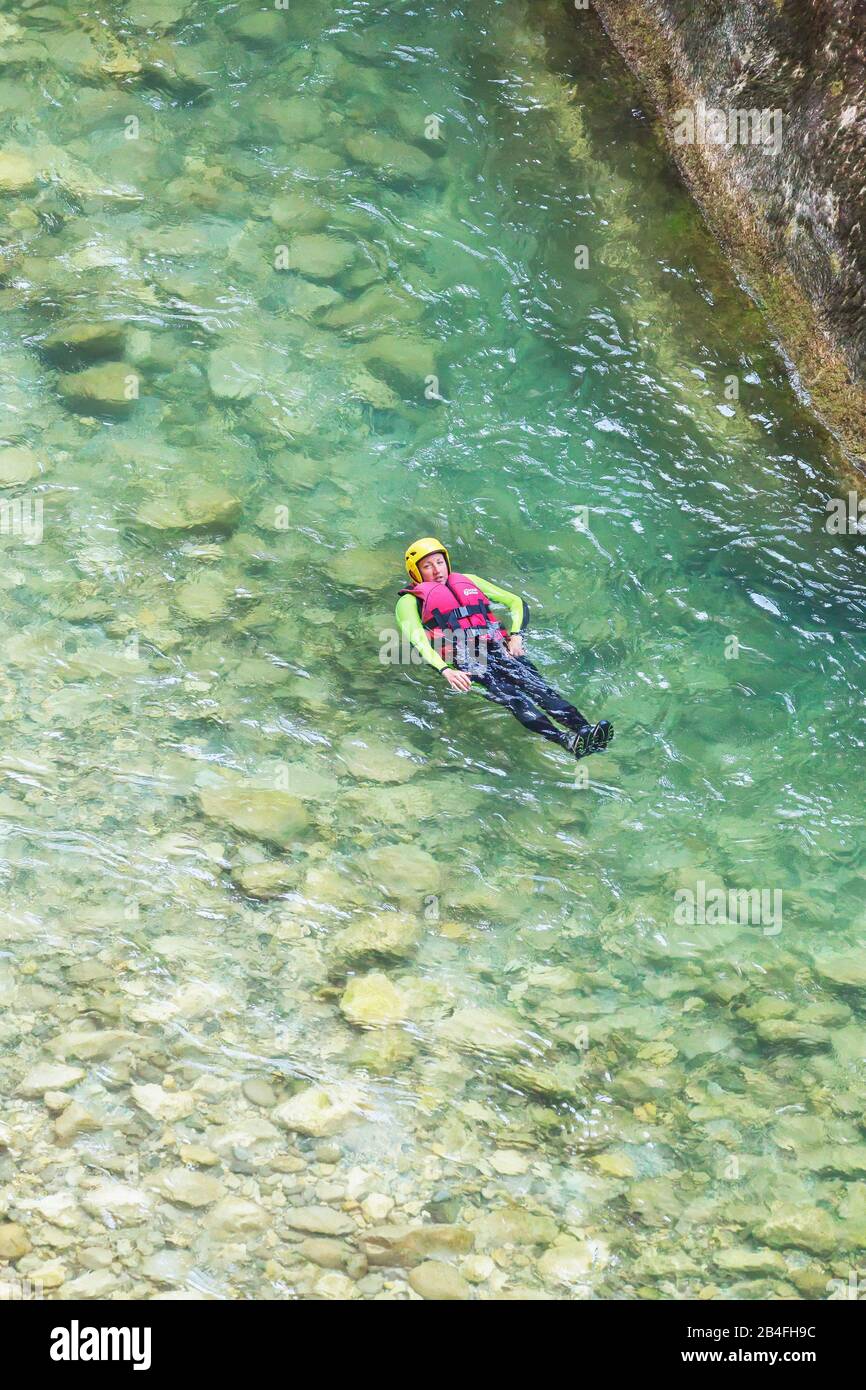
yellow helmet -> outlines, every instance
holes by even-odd
[[[437,539],[433,537],[425,537],[414,541],[405,552],[405,563],[408,574],[415,583],[422,583],[418,566],[420,561],[432,553],[439,552],[444,554],[449,573],[451,569],[450,557],[447,548]]]

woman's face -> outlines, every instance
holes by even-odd
[[[432,582],[444,583],[448,576],[448,567],[444,555],[440,552],[434,552],[421,560],[417,566],[423,582]]]

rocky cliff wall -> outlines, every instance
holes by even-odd
[[[798,384],[859,464],[866,462],[866,5],[866,0],[590,0],[617,46],[648,89],[677,162],[710,223],[767,314],[795,368]]]

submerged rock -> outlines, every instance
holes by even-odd
[[[314,1137],[322,1137],[334,1134],[361,1117],[364,1098],[361,1088],[344,1085],[314,1086],[300,1092],[274,1110],[273,1115],[287,1129]]]
[[[657,1071],[647,1066],[624,1067],[617,1073],[615,1082],[611,1089],[616,1096],[631,1103],[639,1102],[656,1101],[661,1094],[671,1089],[674,1083],[674,1078],[670,1072]]]
[[[123,1225],[140,1223],[147,1219],[153,1206],[153,1196],[146,1191],[122,1183],[109,1181],[100,1184],[83,1199],[83,1206],[89,1213],[100,1218],[108,1224],[115,1223]]]
[[[347,1060],[352,1065],[382,1076],[389,1076],[412,1059],[418,1048],[407,1030],[398,1026],[364,1030],[353,1042],[347,1053]]]
[[[816,1024],[790,1019],[777,1018],[763,1020],[756,1025],[757,1036],[764,1042],[776,1045],[792,1045],[810,1049],[828,1047],[832,1045],[833,1035],[829,1030]]]
[[[171,90],[183,94],[190,93],[203,93],[216,84],[222,67],[222,55],[218,45],[198,44],[191,46],[178,45],[167,38],[151,44],[143,55],[143,71]]]
[[[410,758],[401,756],[385,743],[369,737],[350,737],[341,740],[338,751],[350,774],[368,781],[388,783],[406,782],[412,778],[418,770],[417,766]]]
[[[423,395],[427,377],[437,375],[438,369],[434,345],[421,338],[395,334],[381,336],[362,346],[359,350],[366,364],[375,368],[377,372],[398,389],[406,391],[414,397]]]
[[[439,1025],[438,1034],[441,1039],[465,1051],[515,1057],[530,1051],[530,1041],[525,1023],[519,1016],[503,1009],[489,1008],[466,1008],[456,1012]]]
[[[424,897],[437,894],[442,887],[443,875],[441,868],[432,856],[416,845],[383,846],[366,854],[360,862],[360,866],[365,875],[391,896],[399,900],[410,901],[420,904]]]
[[[377,284],[353,299],[327,310],[320,321],[328,328],[356,332],[361,336],[369,336],[372,328],[380,332],[389,322],[406,323],[416,320],[423,314],[423,304],[405,293],[384,284]]]
[[[39,476],[41,472],[39,458],[33,450],[24,446],[0,448],[0,488],[12,487],[24,485]]]
[[[766,1219],[756,1227],[755,1234],[760,1241],[775,1248],[798,1248],[817,1254],[829,1255],[849,1247],[845,1237],[845,1228],[826,1211],[821,1208],[791,1203],[780,1202],[773,1205]]]
[[[379,410],[388,410],[397,409],[400,404],[399,397],[385,382],[380,380],[361,367],[355,370],[348,379],[347,386],[351,395],[366,402]]]
[[[851,1008],[846,1003],[831,1001],[822,1001],[810,1004],[797,1011],[799,1018],[804,1022],[830,1028],[843,1026],[850,1021],[852,1014]]]
[[[831,1176],[858,1177],[866,1177],[866,1144],[860,1143],[823,1145],[805,1151],[799,1155],[798,1166],[809,1171]]]
[[[68,1143],[79,1134],[88,1131],[96,1131],[102,1128],[102,1122],[83,1106],[75,1101],[64,1107],[54,1124],[54,1133],[59,1143]]]
[[[220,1180],[207,1174],[182,1167],[178,1167],[155,1175],[149,1182],[159,1193],[172,1203],[197,1208],[212,1204],[224,1195],[224,1185]]]
[[[125,11],[130,22],[138,28],[164,30],[172,28],[183,19],[190,7],[190,0],[128,0]]]
[[[272,364],[264,349],[253,345],[239,344],[217,348],[209,355],[207,371],[208,381],[213,395],[220,400],[246,400],[258,394],[272,369]]]
[[[270,203],[269,216],[278,228],[296,233],[306,233],[320,230],[328,222],[328,211],[305,193],[293,192],[278,196]]]
[[[269,1109],[274,1107],[277,1102],[277,1096],[272,1086],[262,1078],[249,1078],[243,1083],[242,1090],[246,1099],[257,1106]]]
[[[339,967],[356,967],[371,959],[392,960],[405,960],[414,953],[422,937],[422,929],[419,919],[407,913],[394,911],[378,913],[353,924],[338,935],[333,943],[331,954],[333,963]]]
[[[164,1123],[174,1123],[192,1114],[196,1105],[196,1097],[193,1092],[167,1090],[160,1085],[152,1083],[132,1086],[131,1095],[136,1104],[154,1119]]]
[[[215,574],[205,574],[179,585],[175,594],[175,602],[180,611],[193,622],[211,622],[223,616],[227,611],[235,588]]]
[[[294,238],[288,249],[287,267],[315,280],[329,281],[335,279],[352,264],[357,255],[357,248],[355,244],[344,239],[322,233],[299,234]]]
[[[627,1154],[610,1152],[598,1155],[592,1159],[592,1163],[599,1171],[608,1176],[620,1179],[630,1179],[637,1176],[637,1171],[635,1163]]]
[[[502,1149],[495,1152],[490,1159],[490,1163],[494,1171],[504,1176],[519,1176],[527,1172],[530,1165],[530,1161],[527,1155],[516,1150]]]
[[[302,142],[291,147],[285,154],[292,175],[300,179],[311,179],[326,178],[345,169],[344,162],[342,158],[319,144]]]
[[[536,1062],[518,1061],[507,1063],[503,1068],[501,1074],[504,1079],[517,1088],[535,1095],[557,1100],[573,1101],[582,1095],[586,1088],[586,1080],[580,1068],[569,1062],[559,1061],[552,1065],[542,1065]],[[523,1051],[528,1051],[530,1041],[528,1037]]]
[[[474,1219],[470,1225],[480,1247],[487,1248],[510,1244],[515,1245],[550,1245],[559,1235],[557,1224],[551,1217],[533,1212],[520,1207],[504,1207],[483,1213]]]
[[[0,193],[25,193],[35,186],[38,175],[38,166],[28,155],[11,151],[0,151]]]
[[[329,1236],[340,1236],[354,1233],[357,1227],[350,1217],[327,1206],[318,1205],[305,1207],[291,1208],[286,1214],[286,1224],[292,1229],[314,1234]]]
[[[712,1257],[714,1264],[719,1268],[729,1272],[762,1275],[787,1274],[788,1267],[784,1259],[778,1252],[771,1250],[755,1250],[745,1247],[733,1247],[715,1252]]]
[[[239,15],[233,21],[231,27],[234,35],[254,45],[270,46],[286,42],[286,24],[284,15],[272,10],[261,10]]]
[[[686,1252],[665,1246],[650,1246],[644,1249],[631,1266],[631,1275],[640,1279],[659,1280],[686,1277],[696,1277],[702,1273],[702,1267]]]
[[[287,143],[314,141],[322,134],[324,123],[322,112],[315,98],[306,93],[300,96],[282,96],[275,98],[267,98],[258,105],[258,118],[274,125]],[[278,28],[281,22],[280,16],[274,16]]]
[[[406,1021],[411,1013],[411,1000],[407,993],[381,972],[353,978],[347,986],[340,1001],[340,1008],[345,1017],[352,1023],[359,1025],[384,1027]]]
[[[37,1198],[16,1197],[16,1206],[26,1212],[36,1212],[53,1226],[65,1231],[75,1228],[80,1222],[81,1212],[72,1193],[62,1190]],[[87,1207],[87,1201],[83,1204]]]
[[[16,1094],[28,1098],[38,1098],[48,1091],[58,1091],[66,1089],[76,1084],[83,1079],[86,1074],[83,1069],[56,1063],[41,1063],[31,1069],[22,1080],[16,1089]]]
[[[216,1203],[208,1213],[205,1219],[206,1228],[219,1238],[246,1237],[263,1231],[271,1224],[272,1216],[255,1202],[242,1197],[228,1196]]]
[[[341,294],[331,286],[306,280],[302,276],[295,274],[291,276],[285,275],[281,283],[281,300],[289,312],[305,320],[314,320],[324,311],[341,302]]]
[[[193,1258],[185,1251],[166,1248],[145,1259],[142,1264],[142,1272],[146,1278],[162,1283],[171,1284],[184,1282],[193,1267]]]
[[[105,1269],[96,1269],[82,1274],[73,1279],[64,1282],[64,1297],[73,1301],[77,1300],[96,1299],[102,1300],[106,1299],[110,1293],[118,1287],[119,1281],[116,1275]]]
[[[418,1226],[387,1224],[360,1231],[357,1241],[371,1266],[390,1266],[410,1268],[436,1256],[463,1255],[470,1252],[474,1245],[473,1232],[466,1226],[443,1224]]]
[[[58,384],[60,392],[70,407],[80,412],[88,413],[95,408],[98,412],[111,415],[126,415],[130,413],[138,399],[140,378],[138,373],[130,364],[122,362],[108,362],[73,374],[62,376]]]
[[[117,359],[124,351],[126,335],[125,325],[117,322],[108,321],[99,323],[75,322],[57,327],[40,343],[41,350],[51,361],[66,363],[82,358],[92,360],[108,357]]]
[[[408,179],[413,181],[431,179],[437,174],[436,164],[432,157],[415,146],[391,137],[373,132],[363,132],[349,137],[345,146],[353,160],[376,170],[378,174],[386,178]]]
[[[318,1277],[313,1286],[313,1293],[321,1298],[344,1302],[356,1297],[358,1290],[354,1281],[346,1274],[335,1271],[331,1271]]]
[[[380,590],[390,583],[393,567],[392,557],[384,552],[377,552],[360,546],[339,551],[331,560],[329,566],[329,574],[334,581],[347,587]]]
[[[300,867],[291,862],[279,861],[266,861],[242,866],[232,871],[232,878],[241,889],[250,896],[264,900],[276,898],[283,895],[298,884],[301,874]]]
[[[760,997],[755,1004],[744,1007],[738,1010],[738,1016],[756,1023],[771,1019],[783,1019],[788,1018],[795,1012],[795,1006],[791,1001],[767,994]]]
[[[72,1030],[57,1037],[51,1044],[51,1049],[60,1059],[72,1057],[80,1060],[103,1059],[109,1058],[136,1038],[134,1033],[120,1029],[82,1029]]]
[[[357,1270],[359,1274],[366,1273],[366,1260],[341,1241],[324,1237],[311,1237],[302,1241],[299,1247],[299,1252],[303,1258],[323,1268],[338,1270],[344,1269]]]
[[[199,798],[201,809],[206,817],[241,833],[282,848],[288,847],[308,827],[309,817],[301,800],[286,792],[266,789],[233,787],[226,789],[209,789],[201,792]]]
[[[410,1272],[408,1279],[411,1288],[424,1299],[436,1301],[457,1301],[470,1299],[473,1295],[471,1286],[454,1266],[441,1261],[429,1260],[421,1263]]]
[[[855,948],[844,952],[819,958],[815,962],[815,969],[819,978],[833,985],[846,989],[866,990],[866,948]]]
[[[230,531],[241,514],[241,501],[221,485],[190,482],[184,492],[178,495],[151,499],[137,510],[136,519],[140,524],[156,530],[173,530],[193,532],[201,530]]]
[[[388,981],[386,976],[375,973],[371,976],[358,976],[350,982],[350,986],[357,980],[373,981],[365,990],[345,1003],[348,1008],[358,1013],[359,1017],[355,1021],[361,1023],[360,1013],[367,1004],[376,1017],[369,1020],[371,1026],[382,1027],[386,1021],[377,1013],[377,1005],[381,1004],[384,1012],[390,1005],[400,1012],[400,1019],[394,1018],[392,1022],[427,1019],[440,1014],[446,1006],[447,994],[443,987],[431,979],[419,976],[403,976],[396,982]],[[380,984],[384,979],[394,992]]]
[[[24,1227],[18,1223],[10,1222],[2,1222],[0,1226],[0,1261],[6,1261],[13,1262],[25,1255],[32,1249],[31,1243]]]
[[[610,1252],[605,1244],[598,1240],[579,1240],[567,1234],[559,1236],[538,1261],[539,1272],[544,1279],[571,1287],[589,1285],[593,1277],[601,1273],[610,1260]]]

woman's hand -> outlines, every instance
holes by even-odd
[[[514,657],[518,657],[524,655],[524,648],[522,636],[519,634],[514,634],[510,636],[507,644],[509,653]]]
[[[463,692],[468,691],[471,687],[471,678],[464,672],[447,667],[443,669],[442,673],[451,688],[459,692]]]

